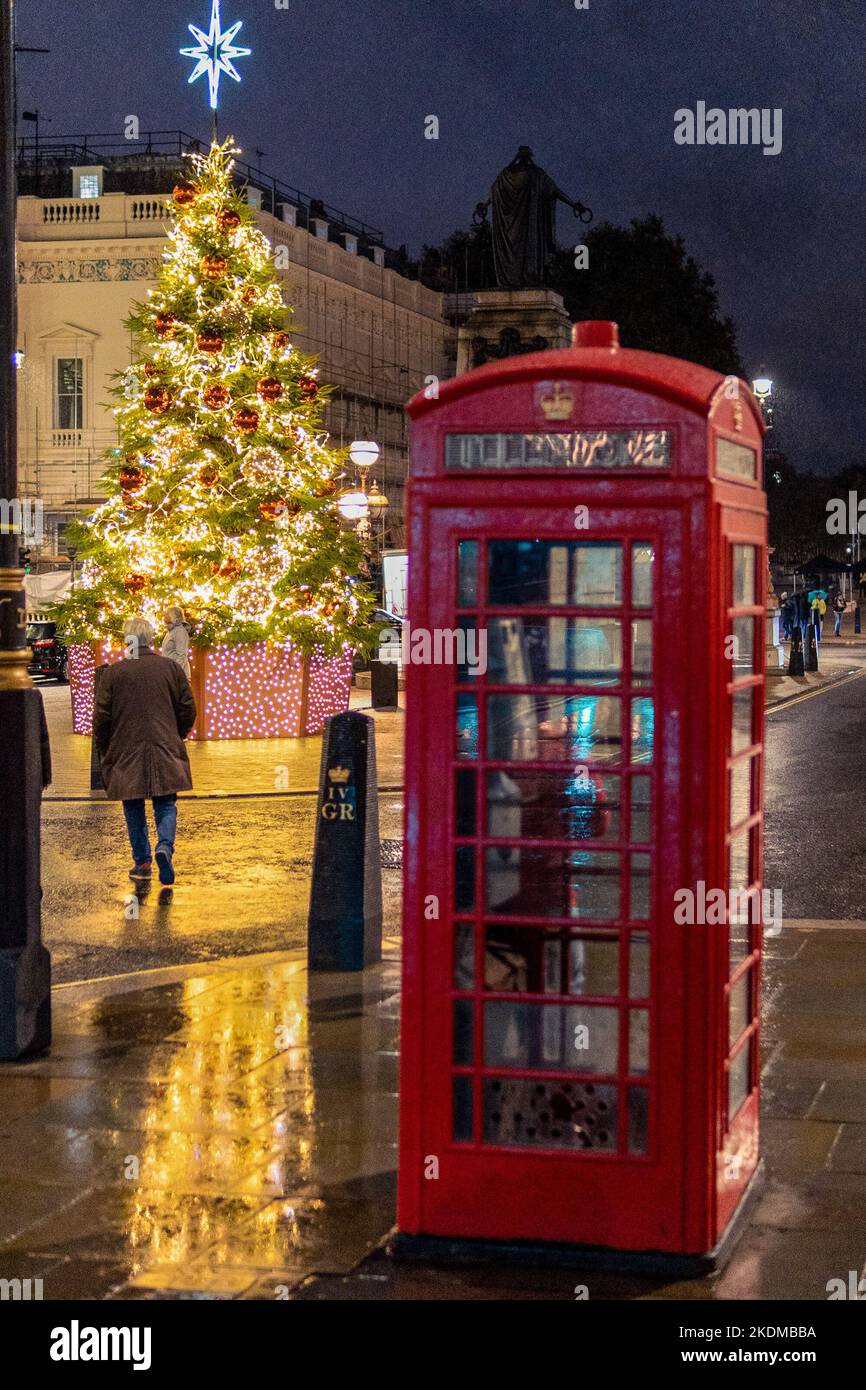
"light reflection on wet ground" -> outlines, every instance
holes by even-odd
[[[313,1271],[347,1272],[378,1243],[393,1222],[396,1163],[398,964],[393,942],[382,965],[359,975],[308,976],[301,954],[257,957],[212,968],[192,967],[142,989],[142,979],[55,989],[55,1045],[49,1058],[2,1068],[0,1084],[0,1278],[43,1277],[45,1297],[251,1296],[264,1278],[291,1288]]]

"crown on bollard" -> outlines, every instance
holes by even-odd
[[[329,769],[328,775],[330,782],[339,785],[347,784],[350,780],[351,772],[349,768],[339,766]]]

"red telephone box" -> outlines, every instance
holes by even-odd
[[[759,1165],[758,1120],[766,540],[759,406],[744,384],[683,360],[619,348],[616,324],[578,323],[572,348],[512,358],[463,375],[412,401],[403,1008],[398,1254],[485,1250],[484,1242],[564,1243],[614,1252],[663,1252],[671,1268],[710,1268],[723,1257]],[[736,892],[734,914],[718,906]]]

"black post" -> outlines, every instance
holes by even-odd
[[[308,962],[310,971],[359,971],[381,959],[382,894],[374,720],[358,712],[349,712],[327,719],[323,739],[308,931]]]
[[[855,605],[854,620],[854,631],[855,635],[859,635],[861,632],[861,608],[859,602]]]
[[[818,662],[818,654],[816,638],[815,626],[814,622],[809,622],[806,627],[805,661],[804,662],[806,672],[811,673],[817,673],[819,669]]]
[[[34,689],[27,673],[26,608],[23,570],[19,566],[20,529],[13,522],[0,535],[0,726],[4,732],[0,744],[0,1023],[0,1060],[14,1060],[46,1048],[50,1042],[50,957],[41,944],[40,825],[43,768],[41,735],[45,724],[40,693]],[[13,0],[0,0],[0,498],[10,506],[18,500],[16,390],[14,356],[16,348],[15,217],[16,213],[14,41]]]
[[[805,671],[804,664],[802,636],[802,630],[799,624],[794,624],[791,633],[789,661],[787,675],[792,676],[803,676]]]

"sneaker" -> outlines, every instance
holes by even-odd
[[[160,884],[169,885],[175,883],[175,875],[173,867],[172,854],[170,850],[164,847],[157,850],[156,855]]]
[[[152,873],[152,861],[146,861],[140,864],[134,864],[132,868],[129,872],[130,879],[147,879],[151,877]]]

